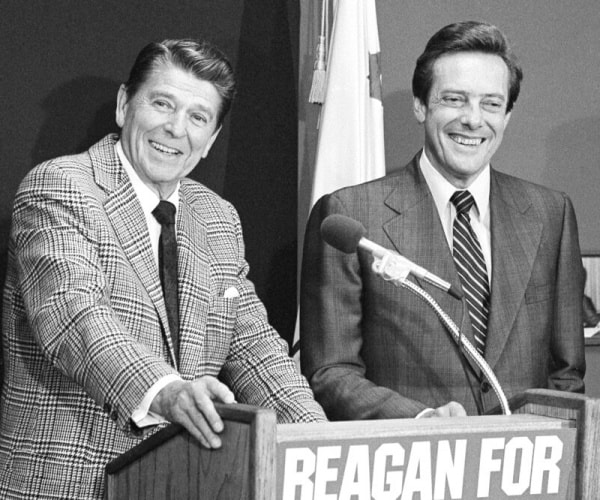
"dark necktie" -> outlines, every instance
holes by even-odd
[[[172,203],[161,200],[152,213],[156,219],[161,225],[161,234],[159,240],[159,269],[160,277],[173,344],[176,355],[178,356],[179,345],[179,314],[178,291],[177,268],[177,248],[175,232],[175,216],[176,208]]]
[[[475,345],[480,354],[484,355],[489,309],[490,291],[486,266],[481,247],[470,223],[469,211],[474,203],[474,199],[468,190],[454,192],[450,200],[455,206],[457,212],[453,228],[453,254],[457,270],[467,302],[475,339]]]

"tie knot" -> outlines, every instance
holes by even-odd
[[[175,205],[165,200],[161,200],[152,213],[158,222],[162,225],[171,225],[175,224],[175,217],[176,209]]]
[[[455,206],[458,214],[466,213],[470,210],[474,203],[474,198],[468,190],[463,190],[459,191],[455,191],[450,200]]]

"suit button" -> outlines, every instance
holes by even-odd
[[[110,414],[110,419],[113,419],[111,420],[116,421],[118,418],[118,414],[117,410],[113,410]]]
[[[486,381],[483,381],[481,384],[481,392],[485,394],[485,393],[489,392],[490,388],[491,388],[490,384]]]
[[[110,414],[112,409],[112,408],[111,404],[107,402],[107,403],[104,404],[103,409],[105,413]]]

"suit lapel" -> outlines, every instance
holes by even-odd
[[[109,139],[102,142],[89,152],[94,166],[94,173],[97,185],[106,192],[104,203],[105,211],[112,226],[114,233],[143,288],[147,292],[157,311],[165,333],[165,340],[168,345],[173,365],[176,366],[175,358],[158,270],[152,251],[150,240],[146,226],[144,214],[131,184],[117,157],[114,147],[117,137],[109,135]]]
[[[492,280],[490,313],[486,351],[486,359],[492,368],[499,359],[515,320],[529,281],[543,229],[537,219],[527,213],[530,205],[528,198],[520,192],[518,184],[507,185],[505,178],[492,170],[491,176],[490,206],[492,249]],[[397,184],[384,203],[396,213],[383,227],[391,243],[398,252],[451,284],[458,289],[462,289],[433,199],[418,166],[418,157],[395,178]],[[465,336],[473,343],[473,337],[466,304],[427,284],[418,283],[430,293],[446,313],[450,315]],[[407,235],[420,235],[417,237],[407,237]]]
[[[206,324],[209,307],[210,290],[208,286],[210,282],[209,277],[210,261],[208,252],[207,231],[206,225],[200,214],[193,209],[192,196],[185,181],[182,181],[180,192],[180,204],[177,223],[178,261],[179,293],[180,327],[180,347],[181,373],[195,373],[199,360],[189,352],[190,340],[194,340],[193,352],[201,352],[202,344],[205,340]]]
[[[397,251],[404,256],[441,278],[449,282],[454,287],[461,289],[459,278],[456,272],[453,259],[432,196],[418,165],[418,157],[416,157],[397,178],[398,182],[397,186],[385,200],[385,204],[398,214],[384,224],[384,231]],[[458,326],[464,335],[473,340],[470,323],[465,305],[445,292],[426,283],[421,283],[416,279],[417,283],[429,293]]]
[[[486,349],[486,358],[491,367],[496,364],[503,350],[523,300],[539,245],[543,228],[536,218],[527,213],[530,203],[526,195],[520,195],[516,185],[507,186],[503,177],[492,170],[492,177],[490,199],[491,220],[492,274],[491,300]]]

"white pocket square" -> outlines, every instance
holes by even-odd
[[[239,297],[239,293],[237,289],[237,288],[232,286],[225,291],[223,297],[226,298],[232,298]]]

